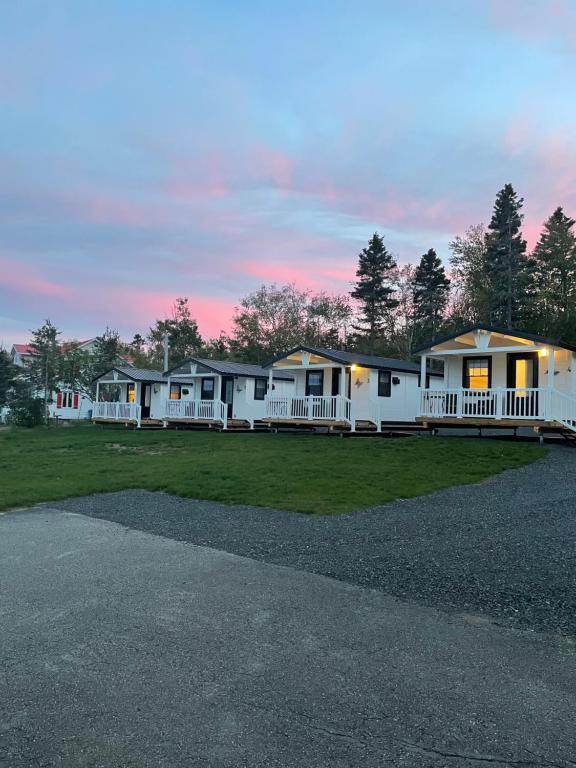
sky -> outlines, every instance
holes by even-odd
[[[176,296],[187,296],[205,338],[227,330],[238,299],[264,284],[293,282],[302,288],[339,294],[351,290],[358,253],[376,230],[401,264],[412,262],[432,246],[448,264],[450,240],[474,223],[488,222],[497,191],[509,181],[525,199],[525,236],[533,246],[543,222],[559,204],[576,218],[576,0],[226,0],[0,0],[0,346],[24,341],[48,317],[70,338],[90,338],[111,326],[128,341],[135,332],[145,333],[155,319],[168,316]]]

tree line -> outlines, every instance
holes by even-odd
[[[410,359],[415,348],[433,338],[470,324],[482,323],[534,332],[576,343],[576,247],[575,222],[559,206],[546,221],[536,246],[530,254],[522,234],[523,202],[509,183],[498,192],[489,224],[477,223],[451,241],[448,272],[433,247],[426,250],[416,264],[399,265],[380,234],[375,232],[359,255],[355,281],[348,294],[336,295],[299,289],[294,285],[263,285],[240,300],[233,315],[231,332],[211,339],[203,339],[186,296],[176,300],[170,317],[156,320],[145,335],[136,334],[130,342],[123,343],[117,331],[108,328],[95,340],[93,353],[84,352],[75,342],[61,342],[61,333],[49,320],[32,333],[33,360],[24,373],[13,366],[7,352],[0,350],[0,407],[19,389],[29,392],[67,387],[94,396],[94,377],[119,363],[158,369],[163,368],[164,340],[168,336],[170,367],[191,356],[261,363],[299,344],[320,347],[345,348],[353,351]]]

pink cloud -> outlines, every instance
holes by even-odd
[[[29,266],[5,257],[0,256],[0,287],[23,294],[57,298],[70,296],[70,290],[66,287],[45,278],[34,269]]]

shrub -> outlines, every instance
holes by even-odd
[[[10,407],[9,422],[13,425],[23,427],[34,427],[43,424],[45,420],[44,400],[36,398],[27,398],[18,400],[12,403]]]

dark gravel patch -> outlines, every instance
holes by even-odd
[[[445,610],[487,615],[503,623],[544,631],[576,634],[576,452],[571,447],[552,447],[546,458],[532,465],[503,473],[477,485],[455,487],[426,497],[402,500],[380,507],[339,516],[315,517],[275,510],[184,499],[138,490],[66,500],[49,506],[114,521],[135,529],[226,551],[259,560],[321,574]]]

